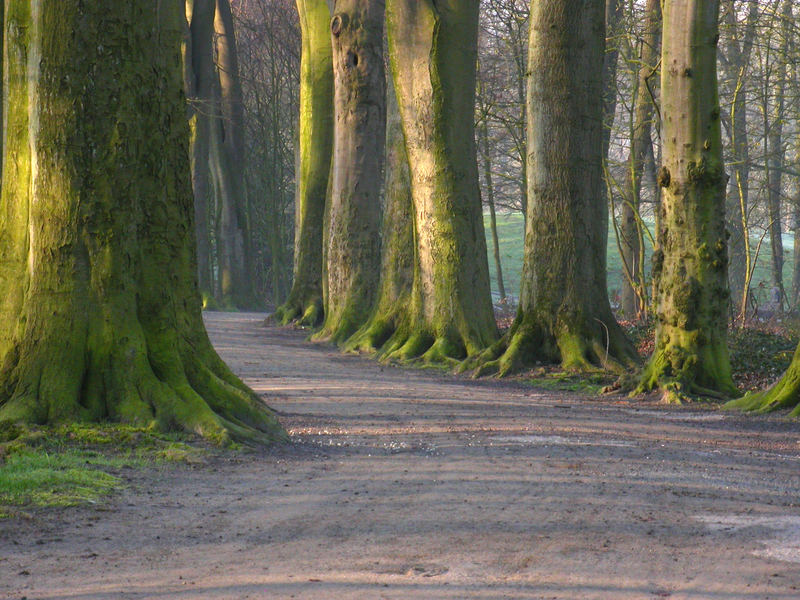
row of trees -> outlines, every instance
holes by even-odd
[[[244,127],[245,90],[235,76],[239,64],[228,3],[194,0],[188,7],[137,0],[124,4],[71,0],[52,5],[34,0],[8,0],[3,16],[4,113],[0,246],[0,420],[37,422],[106,418],[190,429],[215,439],[272,440],[283,435],[274,417],[216,356],[201,324],[198,278],[207,269],[196,258],[195,219],[209,218],[209,280],[224,299],[248,288],[249,208]],[[442,362],[481,373],[510,371],[535,360],[555,361],[574,369],[603,368],[624,372],[637,368],[637,356],[614,319],[607,296],[605,254],[608,219],[603,163],[610,141],[605,129],[617,97],[606,84],[616,62],[606,54],[606,25],[620,12],[603,0],[534,0],[529,14],[524,158],[526,218],[524,277],[517,317],[510,331],[500,339],[492,312],[474,130],[480,6],[474,0],[338,0],[333,8],[323,0],[297,0],[302,40],[295,271],[288,302],[276,313],[281,319],[323,324],[317,336],[388,358]],[[729,300],[725,220],[726,190],[722,130],[726,116],[717,93],[718,0],[664,0],[662,20],[659,150],[655,179],[660,191],[654,260],[656,351],[634,382],[638,390],[662,389],[668,398],[696,394],[735,396],[725,340]],[[762,408],[797,404],[799,357],[775,389],[740,401],[739,406]],[[269,148],[285,160],[288,141],[277,132]],[[198,208],[197,187],[212,188],[214,202]],[[392,84],[385,86],[384,22]],[[288,60],[274,81],[292,77]]]
[[[490,213],[495,201],[495,163],[509,170],[518,156],[525,193],[518,196],[527,218],[520,308],[511,330],[500,339],[491,315],[473,119],[475,101],[479,6],[477,2],[386,2],[389,59],[401,127],[389,140],[404,138],[405,157],[410,185],[410,207],[394,213],[407,196],[392,198],[404,166],[388,163],[382,237],[376,216],[380,162],[371,157],[378,149],[363,142],[381,135],[382,58],[377,3],[339,1],[331,14],[325,2],[298,2],[304,42],[300,129],[320,134],[301,138],[300,211],[317,224],[298,231],[296,265],[305,261],[315,269],[296,273],[295,288],[276,318],[312,324],[324,319],[317,339],[332,339],[345,347],[377,351],[380,357],[448,362],[479,373],[506,373],[539,359],[578,369],[601,367],[623,372],[637,364],[637,355],[614,319],[607,294],[605,253],[608,219],[605,187],[614,195],[613,174],[603,177],[612,137],[607,127],[623,104],[615,91],[617,55],[633,63],[631,45],[606,52],[606,26],[621,27],[627,12],[622,2],[536,0],[527,14],[514,2],[487,2],[492,21],[483,40],[490,47],[506,41],[505,59],[482,62],[477,108],[478,137]],[[626,309],[643,315],[649,300],[644,278],[645,222],[641,211],[645,168],[649,160],[657,204],[652,299],[657,319],[656,350],[633,385],[637,391],[662,390],[667,398],[678,399],[686,395],[736,396],[726,345],[729,295],[723,122],[730,120],[719,100],[717,77],[720,3],[713,0],[648,1],[638,46],[638,67],[632,76],[626,185],[616,184],[623,196],[620,243],[627,268]],[[514,78],[527,78],[524,119],[514,111],[522,93],[511,85],[499,96],[489,84],[490,77]],[[493,160],[489,123],[503,128],[507,159]],[[393,284],[390,301],[375,297],[381,263]],[[392,237],[402,218],[411,213],[410,235]],[[518,35],[527,19],[529,34],[526,54],[519,50]],[[373,32],[371,39],[350,39],[350,31]],[[407,265],[411,272],[398,279],[396,264]],[[520,75],[522,55],[527,54],[527,71]],[[403,310],[387,309],[404,297]],[[383,261],[375,250],[383,239]],[[660,86],[653,81],[660,65]]]

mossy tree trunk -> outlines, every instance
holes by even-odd
[[[6,91],[8,133],[4,164],[14,175],[4,179],[0,199],[0,295],[3,299],[0,323],[0,420],[42,423],[109,419],[192,431],[220,442],[229,439],[269,441],[285,436],[270,410],[226,368],[211,346],[202,323],[197,282],[186,118],[181,65],[182,4],[156,5],[148,0],[114,3],[97,0],[65,0],[55,3],[26,0],[11,0],[5,4],[9,35],[4,55],[9,85]]]
[[[380,277],[381,256],[380,252],[381,182],[385,142],[386,106],[385,74],[383,48],[384,0],[338,0],[331,22],[331,39],[333,51],[334,91],[334,135],[330,190],[327,206],[324,233],[324,302],[325,322],[314,338],[343,343],[368,320],[376,298]]]
[[[477,353],[496,339],[497,331],[491,304],[486,246],[482,218],[474,130],[474,117],[478,15],[479,3],[475,0],[391,0],[386,4],[390,59],[407,148],[413,198],[416,247],[414,283],[408,324],[393,335],[388,354],[390,358],[451,362]]]
[[[186,3],[186,16],[188,29],[187,50],[184,56],[184,68],[187,75],[185,85],[189,103],[189,116],[192,134],[191,141],[191,163],[196,231],[199,286],[202,293],[209,296],[213,295],[214,286],[211,259],[210,226],[208,217],[209,203],[212,198],[210,185],[211,175],[208,157],[209,153],[211,118],[213,112],[215,75],[212,43],[214,24],[215,0],[192,0]]]
[[[661,0],[647,0],[645,21],[640,53],[637,84],[635,89],[631,147],[628,163],[628,180],[626,201],[623,207],[620,241],[622,248],[622,255],[627,275],[623,280],[622,293],[622,312],[627,318],[641,319],[645,317],[647,295],[644,279],[644,246],[643,225],[640,213],[642,182],[645,160],[651,144],[651,133],[654,114],[654,103],[650,83],[658,64],[661,26]]]
[[[414,259],[413,208],[408,160],[403,130],[392,79],[388,78],[386,102],[387,109],[384,196],[381,230],[381,257],[380,280],[376,302],[369,319],[346,343],[346,350],[360,352],[381,352],[392,335],[406,325],[414,274]]]
[[[302,46],[300,82],[300,167],[297,177],[297,194],[295,220],[295,250],[292,288],[285,303],[277,309],[274,318],[284,324],[295,321],[302,325],[318,325],[323,318],[322,279],[323,253],[323,225],[333,142],[333,73],[330,25],[331,14],[326,0],[296,0],[301,29]]]
[[[560,362],[567,370],[602,367],[619,369],[636,361],[635,352],[616,322],[611,311],[606,288],[606,251],[608,212],[602,179],[603,123],[602,79],[605,33],[603,0],[538,0],[532,3],[529,60],[528,119],[528,161],[529,201],[519,313],[509,333],[480,358],[477,374],[498,372],[501,376],[536,361]]]
[[[663,3],[662,92],[662,113],[663,163],[657,176],[664,191],[659,222],[661,246],[654,256],[654,270],[657,282],[656,299],[657,326],[655,352],[641,375],[637,391],[662,390],[666,401],[680,400],[683,396],[704,395],[727,397],[738,393],[732,381],[726,338],[728,301],[725,217],[725,183],[716,74],[719,2],[715,0],[668,0]]]
[[[247,222],[247,202],[244,176],[246,159],[244,151],[244,110],[233,19],[229,0],[216,0],[213,40],[216,58],[216,107],[210,139],[210,158],[219,216],[217,236],[217,249],[220,301],[224,306],[237,307],[251,306],[255,303],[248,266],[247,248],[249,248]]]

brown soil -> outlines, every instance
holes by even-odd
[[[128,487],[104,506],[38,511],[31,520],[0,521],[0,598],[20,600],[150,598],[200,599],[287,598],[320,599],[679,598],[796,599],[800,591],[800,423],[777,416],[739,416],[696,407],[670,408],[626,400],[537,391],[518,382],[472,381],[434,372],[396,369],[304,341],[304,332],[259,326],[261,314],[208,314],[208,325],[217,348],[239,374],[278,410],[295,443],[268,451],[213,459],[209,464],[173,467],[130,474]]]

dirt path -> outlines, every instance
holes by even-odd
[[[800,599],[800,424],[777,417],[747,417],[688,409],[669,409],[618,399],[595,400],[490,381],[472,382],[434,373],[400,370],[303,342],[302,332],[257,326],[261,315],[212,313],[207,319],[216,346],[237,371],[279,411],[295,442],[292,446],[199,467],[180,467],[133,475],[130,486],[107,506],[46,512],[32,521],[0,521],[0,598],[38,600],[303,598],[320,599],[679,598]]]

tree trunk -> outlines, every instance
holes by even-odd
[[[302,37],[300,112],[300,168],[297,174],[297,189],[294,268],[292,288],[286,302],[276,310],[275,319],[284,324],[295,320],[302,325],[317,325],[323,317],[322,290],[322,261],[323,225],[333,140],[333,81],[332,48],[330,34],[330,13],[326,0],[296,0],[300,21]]]
[[[250,275],[247,268],[247,203],[244,181],[244,123],[242,94],[234,29],[229,0],[217,0],[214,22],[214,42],[216,53],[216,112],[210,138],[210,155],[220,217],[218,228],[217,248],[220,285],[220,300],[224,306],[241,307],[251,306],[254,301]]]
[[[481,151],[483,162],[484,177],[486,184],[487,198],[487,202],[490,212],[490,232],[492,240],[493,259],[494,261],[499,295],[501,300],[505,300],[506,296],[499,245],[494,197],[494,187],[493,183],[491,154],[489,146],[488,127],[485,117],[479,129]]]
[[[386,99],[383,47],[383,27],[385,8],[384,0],[338,0],[331,23],[334,79],[334,135],[331,182],[324,233],[325,253],[324,305],[325,319],[322,329],[314,338],[343,343],[367,321],[373,308],[380,279],[380,200],[382,167],[385,143]]]
[[[384,202],[381,230],[381,258],[380,281],[376,304],[367,323],[347,341],[346,348],[352,351],[375,352],[382,353],[389,339],[399,330],[405,331],[409,317],[409,307],[414,276],[414,254],[413,207],[411,193],[411,184],[405,139],[393,84],[391,76],[387,81],[386,165],[385,169]]]
[[[627,317],[639,320],[645,316],[646,304],[646,292],[643,275],[643,227],[640,214],[642,179],[645,160],[651,143],[651,132],[654,113],[654,103],[649,82],[657,66],[659,54],[661,23],[661,0],[647,0],[645,22],[639,61],[638,81],[634,101],[634,110],[631,147],[628,163],[629,173],[627,199],[623,206],[621,235],[622,257],[628,276],[624,278],[622,289],[622,312]]]
[[[181,67],[182,4],[156,6],[148,0],[114,3],[97,0],[63,0],[57,3],[11,0],[5,4],[11,36],[3,53],[8,72],[8,142],[4,164],[15,165],[14,177],[4,179],[0,206],[4,217],[0,222],[0,295],[4,300],[0,329],[0,420],[41,423],[108,419],[192,431],[220,442],[230,439],[269,441],[285,437],[273,414],[227,368],[213,350],[203,327],[197,284],[186,120]]]
[[[666,0],[663,5],[662,85],[663,163],[659,171],[659,181],[664,191],[660,217],[661,243],[654,256],[654,271],[657,279],[656,304],[657,320],[655,352],[642,374],[637,391],[663,390],[665,401],[675,401],[689,395],[731,396],[737,393],[732,378],[726,341],[728,299],[725,218],[725,184],[716,71],[719,4],[717,0]]]
[[[529,201],[519,313],[507,336],[483,354],[478,374],[497,372],[503,376],[537,360],[560,362],[566,369],[583,369],[597,366],[618,369],[635,363],[635,352],[612,316],[606,288],[606,250],[608,210],[602,184],[603,106],[597,100],[601,95],[605,32],[604,1],[543,0],[532,3],[530,36],[528,105]]]
[[[415,277],[410,319],[407,327],[393,335],[391,357],[409,359],[422,356],[424,360],[435,361],[459,360],[476,353],[494,341],[498,335],[491,304],[486,246],[482,218],[474,134],[474,116],[478,15],[479,3],[474,0],[390,0],[387,4],[387,22],[391,63],[408,153],[413,197],[416,243]]]
[[[187,91],[190,108],[190,121],[192,129],[191,148],[191,168],[194,197],[194,214],[196,226],[198,270],[200,291],[205,295],[212,296],[214,290],[211,261],[210,226],[208,218],[209,200],[212,196],[210,186],[209,151],[211,118],[214,102],[214,85],[215,75],[212,43],[215,6],[215,0],[193,0],[187,3],[187,15],[189,30],[189,51],[185,57],[185,68],[188,72],[188,80]]]

